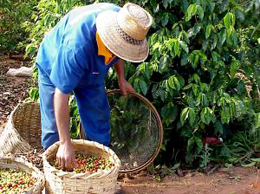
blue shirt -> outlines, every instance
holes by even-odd
[[[109,65],[105,65],[104,57],[98,55],[98,51],[96,39],[96,25],[95,21],[98,14],[103,11],[108,10],[119,11],[120,7],[113,4],[105,3],[99,3],[86,6],[75,8],[62,18],[60,22],[46,35],[39,49],[36,61],[37,65],[49,76],[52,83],[56,87],[64,94],[68,94],[76,88],[87,87],[97,87],[103,84],[107,71],[119,58],[115,58]]]

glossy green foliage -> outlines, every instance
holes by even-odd
[[[255,107],[259,106],[258,96],[259,84],[259,59],[260,53],[259,38],[260,30],[258,21],[260,0],[249,1],[185,0],[166,0],[160,1],[153,0],[149,1],[134,1],[145,8],[154,16],[154,22],[149,34],[150,55],[147,61],[140,64],[127,66],[126,74],[136,91],[148,97],[157,108],[161,115],[163,121],[165,133],[164,142],[166,149],[162,156],[171,154],[175,160],[182,159],[186,155],[186,162],[191,164],[202,159],[203,147],[202,139],[207,136],[220,137],[227,141],[237,132],[243,128],[242,123],[246,123],[248,131],[255,129],[255,123],[250,120],[260,111]],[[108,83],[110,87],[115,84],[115,76],[111,73]],[[217,147],[210,151],[213,155],[221,148]],[[236,125],[239,121],[240,127]]]
[[[83,4],[78,0],[41,0],[36,7],[36,10],[31,16],[32,21],[27,21],[23,23],[23,27],[30,33],[28,40],[29,40],[29,44],[26,47],[26,56],[35,57],[36,53],[37,55],[38,48],[45,34],[49,32],[58,22],[62,17],[64,15],[75,6],[79,6]]]
[[[33,11],[34,7],[37,3],[37,0],[21,1],[23,0],[0,0],[0,35],[1,33],[0,40],[0,52],[2,53],[6,53],[10,52],[19,51],[24,44],[23,44],[26,40],[26,38],[28,35],[22,27],[22,23],[26,21],[26,20],[30,20],[30,16]]]

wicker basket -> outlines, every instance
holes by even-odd
[[[9,157],[1,157],[0,160],[0,168],[6,168],[10,169],[13,168],[17,169],[21,169],[30,174],[34,177],[38,179],[37,180],[33,187],[29,189],[26,193],[31,194],[41,194],[44,187],[45,182],[43,173],[37,168],[35,167],[30,163],[21,158]]]
[[[15,153],[26,152],[33,148],[41,148],[41,124],[40,111],[40,107],[39,103],[31,102],[25,102],[18,105],[11,114],[4,130],[0,136],[0,156],[5,155],[9,153]]]
[[[95,142],[86,140],[72,140],[76,153],[86,153],[100,156],[104,158],[108,159],[116,165],[108,170],[101,170],[95,173],[91,174],[87,173],[83,173],[65,172],[61,170],[58,170],[51,166],[48,160],[56,156],[57,151],[59,147],[59,142],[57,142],[51,146],[44,152],[43,157],[44,173],[46,181],[45,188],[47,193],[55,194],[59,193],[60,194],[66,193],[77,194],[87,193],[106,194],[111,194],[115,192],[118,174],[119,174],[119,169],[121,164],[119,159],[113,151],[107,147]]]

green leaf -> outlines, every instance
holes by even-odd
[[[202,21],[204,17],[204,12],[203,8],[199,5],[197,5],[197,13],[199,16]]]
[[[236,104],[234,99],[232,99],[232,100],[229,105],[230,105],[230,113],[231,117],[235,117],[236,115]]]
[[[198,137],[196,137],[195,140],[197,146],[196,150],[197,154],[201,152],[203,147],[203,145],[202,140]]]
[[[202,109],[201,114],[201,120],[203,123],[208,125],[214,118],[213,111],[208,107],[206,107]]]
[[[237,31],[233,30],[231,35],[233,43],[233,45],[237,46],[238,43],[236,42],[238,41],[237,38],[236,32]]]
[[[220,133],[218,134],[223,134],[223,128],[222,124],[218,119],[214,124],[214,130],[215,134]]]
[[[260,162],[260,158],[251,158],[250,160],[254,162]]]
[[[152,6],[154,10],[157,8],[158,4],[156,1],[157,0],[150,0]]]
[[[160,59],[159,68],[162,72],[167,71],[169,66],[170,61],[170,57],[167,55],[163,55]]]
[[[227,125],[230,121],[230,111],[228,106],[224,106],[226,107],[222,107],[221,114],[221,120],[224,125],[226,123]]]
[[[164,144],[161,145],[161,150],[166,151],[166,148]]]
[[[232,16],[233,14],[229,12],[229,13],[226,14],[224,18],[224,24],[227,29],[229,29],[231,27],[232,21]]]
[[[199,55],[195,55],[194,64],[193,62],[192,66],[195,70],[199,61]]]
[[[191,64],[194,70],[195,68],[196,70],[197,65],[199,61],[199,54],[198,56],[197,52],[193,51],[189,56],[188,59]]]
[[[163,5],[166,10],[168,6],[168,0],[163,0]]]
[[[133,86],[136,92],[139,93],[140,91],[139,83],[139,79],[135,79],[135,82],[134,80]]]
[[[171,123],[175,121],[178,115],[178,107],[172,104],[174,103],[171,102],[163,106],[162,110],[161,111],[161,115],[163,119],[163,123],[164,121],[167,126],[171,124]]]
[[[176,89],[174,81],[174,76],[170,76],[168,80],[168,84],[170,88],[175,89]]]
[[[227,30],[227,32],[228,36],[232,34],[231,33],[234,31],[235,19],[235,18],[233,14],[229,12],[229,13],[226,14],[224,18],[224,24]]]
[[[191,4],[188,8],[186,12],[185,22],[186,20],[186,22],[190,20],[192,16],[196,14],[197,10],[197,5],[195,4]]]
[[[254,118],[254,127],[256,128],[260,128],[260,113],[255,113]]]
[[[188,119],[189,113],[189,108],[187,107],[183,109],[181,113],[180,120],[182,125],[184,125],[185,121]]]
[[[256,165],[256,162],[252,162],[248,164],[242,164],[242,167],[252,167]]]
[[[237,71],[240,67],[240,62],[237,60],[232,60],[230,68],[230,73],[232,80],[234,78]]]
[[[184,65],[188,64],[188,55],[187,54],[183,54],[181,60],[181,66],[186,66]]]
[[[202,106],[208,106],[208,101],[207,97],[203,92],[201,95],[201,102]]]
[[[206,28],[206,34],[205,35],[206,39],[208,39],[211,33],[211,31],[213,27],[211,24],[208,24]]]
[[[195,121],[195,113],[194,109],[190,108],[189,109],[189,123],[192,127],[194,125]]]
[[[221,57],[220,56],[217,52],[213,51],[211,55],[212,55],[212,58],[214,62],[219,61]]]
[[[183,30],[182,33],[183,38],[185,41],[186,42],[189,44],[190,43],[189,38],[189,37],[186,31]]]
[[[191,137],[190,139],[189,137],[187,148],[187,152],[191,152],[192,148],[193,149],[196,139],[195,141],[195,137]]]
[[[177,77],[173,75],[174,76],[170,76],[167,81],[169,88],[179,91],[181,87],[180,83]]]
[[[175,86],[177,91],[179,91],[181,87],[180,84],[180,83],[177,77],[175,76],[173,77]]]
[[[168,24],[169,19],[169,15],[170,14],[166,13],[164,15],[163,13],[162,20],[162,25],[165,26]]]
[[[189,4],[187,0],[181,0],[180,2],[181,8],[184,13],[186,13],[186,12],[188,8]]]
[[[191,83],[182,88],[182,90],[187,90],[193,87],[193,84]]]
[[[184,87],[185,83],[185,81],[183,77],[179,75],[178,74],[177,78],[180,85],[180,88]]]
[[[170,171],[177,170],[180,166],[182,164],[178,163],[175,163],[177,164],[174,164],[174,166],[170,168],[172,170]],[[174,173],[176,171],[173,172]]]
[[[174,48],[175,55],[179,56],[180,54],[179,49],[180,51],[179,45],[179,41],[175,41]]]
[[[148,88],[147,84],[144,80],[140,79],[139,81],[139,85],[141,90],[144,95],[146,95]]]
[[[223,45],[226,40],[226,33],[227,35],[226,29],[222,29],[219,35],[220,36],[219,40],[221,45]]]
[[[197,96],[199,88],[200,87],[196,84],[193,84],[192,90],[195,96]],[[200,93],[200,95],[201,95],[201,94]]]
[[[179,41],[180,44],[183,50],[187,53],[189,53],[189,49],[187,44],[183,41]]]
[[[199,75],[195,73],[193,76],[193,78],[196,83],[200,83],[200,79]]]
[[[156,49],[160,49],[162,45],[158,42],[156,42],[152,47],[153,53]]]
[[[38,88],[34,88],[34,87],[30,89],[29,94],[30,98],[34,101],[36,102],[39,98],[39,89]]]

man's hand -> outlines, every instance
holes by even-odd
[[[58,163],[62,168],[63,169],[68,169],[75,166],[75,158],[74,149],[72,144],[69,140],[68,142],[61,142],[57,153],[56,155],[57,161],[58,159]]]
[[[134,89],[130,83],[125,80],[124,71],[124,67],[125,65],[122,59],[119,59],[117,63],[114,65],[116,70],[118,79],[119,87],[121,89],[123,96],[127,96],[127,92],[134,92]]]
[[[124,79],[122,79],[118,81],[119,85],[119,87],[121,90],[123,96],[127,96],[127,92],[134,92],[134,89],[131,84]]]

